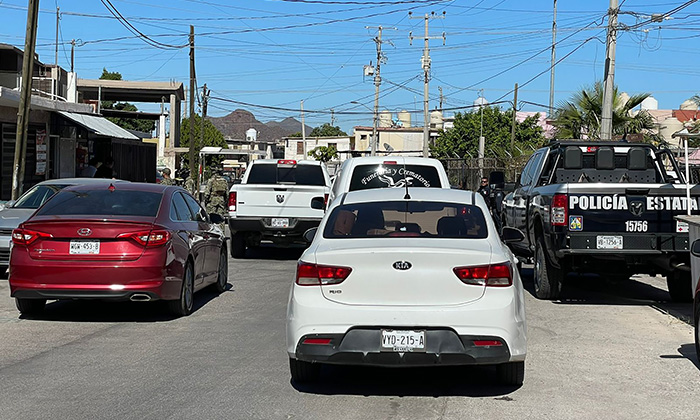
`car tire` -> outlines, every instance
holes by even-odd
[[[553,266],[550,261],[544,248],[543,239],[540,238],[536,243],[535,258],[535,263],[533,275],[535,296],[540,299],[553,300],[559,298],[562,284],[565,274],[565,270]]]
[[[220,255],[220,257],[216,283],[212,285],[213,289],[218,293],[224,292],[228,283],[228,255],[226,249],[222,248]]]
[[[695,344],[696,354],[699,359],[700,357],[700,299],[700,295],[695,299],[694,308],[694,324],[695,340],[694,338]]]
[[[294,382],[301,383],[314,382],[320,377],[320,364],[308,362],[290,358],[289,357],[289,362],[291,377]]]
[[[675,270],[667,275],[667,282],[668,290],[672,300],[675,302],[691,302],[692,298],[691,273],[689,272],[679,270]]]
[[[523,384],[525,371],[525,361],[520,361],[518,362],[512,362],[508,363],[500,364],[496,366],[497,374],[498,379],[501,384],[506,385],[510,385],[519,386]]]
[[[233,258],[240,259],[245,257],[246,248],[246,244],[245,237],[242,233],[238,232],[231,236],[231,255]]]
[[[192,264],[188,262],[185,267],[183,275],[182,284],[179,298],[168,302],[169,308],[172,313],[179,317],[191,315],[194,304],[194,273]]]
[[[40,313],[45,309],[46,299],[33,299],[15,298],[16,307],[22,315],[32,315]]]

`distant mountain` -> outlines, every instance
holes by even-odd
[[[290,117],[286,118],[281,121],[271,121],[267,123],[263,123],[257,120],[251,112],[242,109],[238,109],[223,117],[211,117],[209,118],[215,127],[220,130],[225,137],[237,139],[245,139],[245,132],[252,127],[258,131],[258,140],[271,141],[280,139],[301,131],[301,123],[297,120]],[[310,134],[312,127],[306,125],[306,132]]]

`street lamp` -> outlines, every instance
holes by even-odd
[[[370,144],[371,156],[376,156],[376,150],[378,143],[377,127],[378,123],[378,117],[376,108],[373,110],[367,106],[359,102],[355,101],[351,101],[350,103],[360,105],[370,110],[373,114],[373,129],[371,142]]]

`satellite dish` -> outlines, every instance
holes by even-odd
[[[394,148],[390,145],[387,143],[383,143],[383,145],[386,151],[391,152],[395,151],[394,150]]]

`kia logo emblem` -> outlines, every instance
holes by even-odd
[[[92,232],[90,228],[80,228],[82,229],[78,229],[77,233],[81,236],[88,236],[92,234]]]
[[[412,264],[410,262],[406,261],[398,261],[393,263],[393,268],[397,270],[409,270],[412,266]]]

